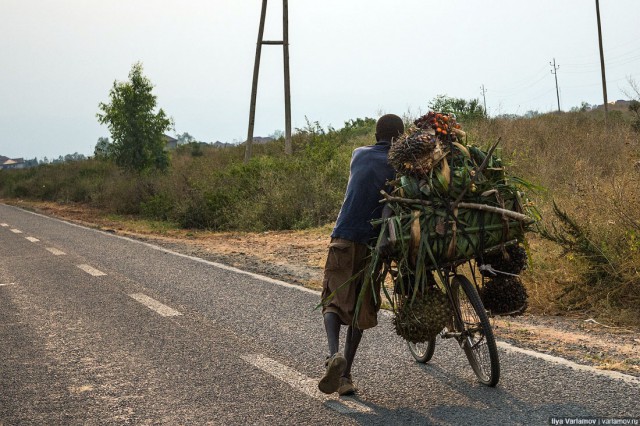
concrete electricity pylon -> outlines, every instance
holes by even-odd
[[[553,62],[549,62],[552,67],[551,73],[555,75],[555,81],[557,98],[558,112],[562,111],[561,110],[560,107],[559,92],[557,76],[557,70],[558,70],[560,66],[556,64],[555,58],[553,58]]]
[[[274,41],[263,40],[265,19],[266,18],[267,0],[263,0],[262,5],[255,58],[252,87],[248,131],[245,149],[245,162],[249,161],[252,155],[253,134],[254,130],[258,79],[262,46],[265,45],[283,45],[284,71],[285,123],[285,154],[292,154],[291,133],[291,116],[290,93],[289,43],[288,42],[288,0],[283,0],[283,36],[282,40]]]

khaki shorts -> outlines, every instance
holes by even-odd
[[[322,297],[323,307],[323,313],[330,312],[336,313],[344,325],[353,325],[362,330],[377,326],[377,313],[380,308],[380,289],[378,280],[373,286],[376,296],[375,301],[370,287],[366,290],[356,323],[354,317],[356,305],[363,283],[364,271],[368,263],[369,249],[366,245],[339,238],[331,238],[324,274]],[[329,301],[325,300],[335,292]]]

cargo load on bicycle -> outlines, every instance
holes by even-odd
[[[449,317],[432,306],[421,306],[435,303],[446,308],[446,303],[437,302],[437,297],[416,297],[434,289],[433,274],[440,274],[443,269],[473,260],[477,262],[483,275],[489,276],[480,292],[487,309],[495,314],[520,313],[526,308],[526,293],[517,275],[526,266],[525,235],[539,219],[537,212],[525,196],[526,182],[507,173],[497,147],[499,140],[486,149],[467,143],[466,135],[454,115],[430,112],[416,120],[407,131],[393,142],[389,152],[389,161],[398,174],[390,193],[382,191],[385,213],[380,221],[381,231],[374,256],[384,257],[388,265],[394,265],[394,295],[388,294],[396,315],[396,331],[407,340],[423,341],[445,325],[416,319],[426,311],[437,311],[425,314],[430,317]]]

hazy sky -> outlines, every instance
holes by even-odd
[[[291,84],[293,128],[305,126],[305,118],[338,128],[348,119],[367,116],[377,118],[380,113],[414,114],[428,109],[428,102],[438,94],[481,99],[480,88],[484,83],[489,114],[524,113],[529,110],[549,111],[556,108],[555,84],[549,63],[554,57],[559,65],[558,76],[562,109],[567,110],[583,102],[602,103],[602,94],[594,0],[321,0],[289,0]],[[261,4],[261,0],[0,0],[0,155],[40,159],[77,152],[90,156],[99,136],[109,136],[107,127],[97,124],[98,102],[106,102],[114,80],[126,80],[132,64],[139,60],[155,88],[159,106],[175,120],[176,133],[188,132],[200,141],[242,141],[246,136],[253,65]],[[627,76],[640,80],[640,0],[600,0],[609,100],[623,99]],[[282,46],[263,47],[255,136],[264,136],[284,128]],[[265,39],[282,39],[281,1],[269,1]]]

